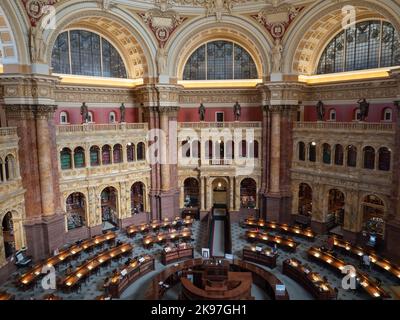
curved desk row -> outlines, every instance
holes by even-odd
[[[185,228],[179,231],[167,232],[161,232],[157,234],[153,235],[149,235],[143,238],[143,245],[146,249],[156,243],[162,243],[170,241],[186,240],[191,238],[192,236],[192,232],[189,228]]]
[[[287,224],[281,224],[274,222],[266,221],[262,219],[246,218],[241,224],[246,227],[266,229],[272,230],[276,230],[276,231],[301,237],[311,241],[315,240],[315,233],[309,228],[303,228],[295,226],[291,226]]]
[[[61,282],[61,286],[65,289],[69,290],[73,288],[81,281],[89,276],[97,269],[101,266],[109,262],[113,259],[119,258],[120,256],[128,254],[132,251],[133,247],[130,243],[125,243],[118,246],[104,251],[100,253],[95,257],[88,260],[83,264],[77,268],[71,274],[67,275],[63,281]]]
[[[13,300],[15,300],[15,296],[6,292],[0,292],[0,301]]]
[[[146,223],[138,225],[132,225],[126,228],[126,232],[129,237],[132,237],[138,233],[143,233],[153,231],[155,231],[161,228],[174,228],[178,225],[181,224],[180,225],[185,227],[189,227],[193,224],[193,219],[189,217],[190,218],[185,218],[183,219],[179,217],[177,217],[172,221],[167,218],[165,220],[161,221],[157,220],[153,221],[150,223]]]
[[[301,262],[296,259],[291,258],[284,261],[282,267],[282,273],[286,275],[298,283],[310,293],[315,299],[320,300],[328,300],[336,298],[336,293],[330,284],[321,277],[318,273],[314,272],[309,268],[305,266],[303,266]]]
[[[255,246],[246,246],[243,250],[243,260],[252,262],[266,266],[272,269],[276,267],[276,263],[278,255],[279,254],[273,253],[271,248],[263,248]]]
[[[276,244],[279,247],[291,252],[295,252],[298,245],[299,244],[292,239],[270,234],[271,233],[264,232],[260,230],[252,230],[250,231],[246,231],[246,237],[249,241],[254,242],[256,241],[269,244],[272,245]]]
[[[359,246],[353,245],[351,243],[341,239],[334,238],[334,248],[343,251],[341,252],[349,253],[356,257],[361,258],[364,254],[368,254],[371,258],[372,264],[376,266],[380,269],[389,273],[395,277],[400,280],[400,267],[397,265],[384,258],[379,256],[373,252],[366,250]]]
[[[155,276],[150,283],[145,295],[145,300],[161,300],[164,294],[168,288],[164,285],[171,287],[179,282],[184,271],[192,271],[196,268],[203,266],[205,261],[201,258],[198,258],[185,261],[165,269]],[[279,300],[289,300],[288,290],[280,291],[276,289],[284,284],[281,281],[271,273],[253,264],[245,262],[241,260],[234,260],[230,265],[231,271],[251,272],[253,277],[253,282],[262,288],[265,289],[272,299]]]
[[[79,244],[71,246],[67,249],[63,250],[56,255],[42,262],[37,264],[31,269],[26,273],[21,276],[18,280],[18,285],[24,288],[26,288],[35,283],[38,278],[42,276],[42,271],[44,267],[54,267],[71,259],[78,256],[82,251],[87,251],[101,245],[105,243],[111,243],[115,242],[116,236],[115,232],[110,232],[88,239]]]
[[[138,279],[151,271],[155,270],[155,258],[149,255],[140,258],[138,257],[134,258],[127,266],[122,267],[116,272],[105,282],[104,287],[107,296],[111,296],[113,298],[119,298],[122,293],[127,288]]]
[[[328,253],[324,252],[318,248],[312,247],[307,251],[308,257],[321,263],[329,267],[335,271],[343,277],[346,273],[342,273],[346,266],[351,265],[339,259]],[[390,298],[390,295],[383,290],[377,283],[366,274],[358,270],[353,266],[356,271],[356,279],[359,283],[361,287],[371,298],[375,299]]]

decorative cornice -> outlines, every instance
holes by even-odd
[[[14,105],[5,105],[6,114],[8,119],[16,119],[20,120],[35,119],[42,119],[49,120],[54,118],[54,113],[58,107],[55,105],[40,105],[42,104],[37,105],[25,104],[18,105]]]

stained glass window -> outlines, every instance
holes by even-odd
[[[323,74],[348,71],[394,66],[400,65],[400,38],[394,27],[390,23],[382,21],[362,21],[337,34],[326,47],[320,59],[317,69],[317,74]]]
[[[214,41],[205,44],[200,47],[191,55],[186,64],[184,69],[183,76],[183,80],[222,80],[245,79],[257,79],[258,77],[256,66],[252,58],[248,52],[240,46],[234,43],[225,41]]]
[[[94,33],[83,30],[72,30],[61,33],[58,37],[54,45],[52,53],[52,64],[53,72],[57,73],[104,77],[123,78],[127,78],[126,68],[120,55],[116,49],[105,39]]]

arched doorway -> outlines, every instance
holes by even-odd
[[[131,214],[133,215],[143,213],[145,210],[144,203],[145,191],[145,187],[143,183],[141,182],[137,182],[132,185],[131,190]]]
[[[15,243],[14,228],[13,217],[11,212],[7,212],[3,218],[2,223],[2,229],[5,252],[5,255],[6,259],[10,257],[14,254],[15,250]]]
[[[311,216],[312,214],[312,191],[311,187],[307,184],[305,183],[301,183],[299,187],[298,200],[298,214],[306,216]]]
[[[343,192],[340,191],[336,189],[331,189],[330,191],[329,189],[328,202],[328,215],[332,215],[334,217],[335,225],[339,226],[340,228],[343,227],[344,223],[344,214],[345,198]]]
[[[224,205],[228,206],[228,187],[226,179],[218,178],[213,181],[212,185],[213,195],[213,205]]]
[[[199,183],[197,179],[193,178],[186,178],[184,182],[184,207],[187,208],[198,208],[199,206]]]
[[[80,228],[86,225],[86,202],[85,195],[79,192],[70,194],[66,200],[67,224],[68,230],[72,230],[75,229]]]
[[[371,243],[371,245],[375,245],[375,242],[384,239],[385,229],[385,206],[383,201],[378,197],[374,195],[367,195],[363,200],[361,204],[362,206],[363,217],[362,226],[362,231],[366,233],[366,237]]]
[[[246,178],[241,181],[240,188],[240,207],[243,208],[250,209],[254,209],[256,206],[256,200],[257,188],[255,180],[251,178]]]
[[[103,227],[103,230],[108,230],[117,227],[118,223],[118,216],[117,214],[118,210],[117,195],[118,197],[117,190],[113,187],[106,187],[101,193],[101,207]]]

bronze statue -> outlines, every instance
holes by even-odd
[[[200,121],[204,121],[205,120],[205,116],[206,110],[204,105],[202,104],[204,103],[201,103],[199,109]]]
[[[88,107],[84,101],[81,107],[82,123],[86,123],[89,122],[89,114]]]
[[[239,103],[238,102],[237,100],[234,106],[234,111],[235,121],[239,121],[240,120],[241,112],[241,107]]]
[[[324,121],[325,112],[325,108],[324,103],[320,100],[319,100],[316,106],[317,113],[318,119],[318,121]]]
[[[120,107],[120,122],[123,123],[125,122],[125,112],[126,108],[123,102]]]
[[[365,121],[366,117],[368,117],[369,109],[369,104],[366,100],[365,98],[361,98],[363,99],[359,99],[357,103],[359,104],[360,114],[360,121]]]

